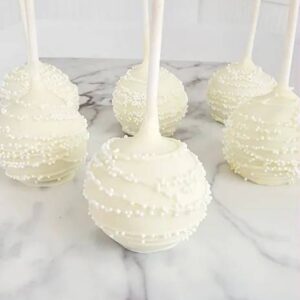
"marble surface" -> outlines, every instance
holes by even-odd
[[[29,188],[0,175],[0,300],[83,300],[219,300],[297,300],[300,296],[300,230],[299,221],[300,184],[280,187],[265,187],[250,183],[231,173],[223,159],[221,150],[222,127],[210,118],[205,97],[207,80],[218,64],[171,62],[163,64],[183,81],[190,99],[188,116],[181,123],[176,136],[187,143],[203,162],[212,186],[213,200],[208,211],[208,216],[194,236],[188,241],[167,252],[148,255],[137,254],[127,251],[103,234],[93,223],[87,214],[87,203],[81,194],[84,170],[71,182],[64,185],[46,189]],[[76,59],[46,59],[51,63],[63,69],[79,87],[81,98],[81,113],[88,119],[91,136],[89,144],[89,158],[108,137],[123,135],[113,115],[111,105],[111,94],[117,79],[135,62],[116,60]]]

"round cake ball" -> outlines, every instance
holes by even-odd
[[[26,75],[18,84],[19,89],[13,91],[9,82],[9,89],[4,88],[2,92],[0,119],[0,164],[5,170],[7,175],[28,185],[41,186],[48,186],[65,181],[72,178],[80,164],[84,161],[85,157],[88,134],[86,129],[87,125],[86,121],[78,112],[74,107],[71,96],[65,98],[65,94],[61,94],[61,89],[48,85],[49,81],[40,81],[30,84],[29,79]]]
[[[272,91],[276,84],[276,82],[272,77],[265,73],[264,73],[262,69],[252,63],[237,63],[233,64],[230,64],[225,67],[220,69],[213,74],[208,85],[208,98],[212,117],[217,121],[223,123],[236,108],[242,103],[254,97],[265,95]]]
[[[103,145],[100,153],[95,156],[88,168],[84,189],[84,194],[89,203],[89,211],[94,221],[106,234],[129,250],[144,253],[153,252],[168,249],[174,246],[191,235],[206,215],[207,206],[210,200],[210,190],[209,185],[205,178],[205,172],[197,156],[188,150],[185,144],[175,139],[163,138],[162,147],[149,151],[138,151],[133,138],[113,138]]]
[[[68,106],[72,106],[76,109],[80,108],[79,107],[79,99],[78,90],[77,86],[70,81],[68,76],[59,69],[52,65],[38,62],[39,66],[39,71],[41,79],[43,83],[46,88],[51,90],[55,90],[57,94],[61,97]],[[1,87],[0,96],[1,98],[5,98],[9,97],[13,94],[16,98],[24,95],[30,86],[31,78],[30,70],[28,64],[16,68],[5,76],[2,88]]]
[[[132,135],[136,134],[143,120],[145,112],[146,102],[147,74],[147,69],[144,64],[140,64],[128,70],[128,71],[118,82],[114,92],[112,102],[115,115],[117,119],[120,123],[124,132]],[[187,105],[188,99],[181,81],[166,69],[160,68],[159,90],[158,101],[158,109],[161,135],[168,136],[173,135],[180,120],[185,116],[187,109]]]
[[[240,106],[229,118],[226,124],[224,139],[224,153],[226,159],[233,171],[250,180],[258,184],[273,185],[292,183],[299,177],[300,159],[300,100],[292,91],[275,88],[274,91],[265,96],[257,97]]]

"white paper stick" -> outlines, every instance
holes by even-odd
[[[158,102],[157,104],[159,81],[160,59],[161,50],[162,30],[163,20],[164,0],[153,0],[151,22],[150,33],[149,62],[148,75],[147,98],[146,111],[144,121],[141,127],[140,133],[142,132],[151,135],[151,137],[160,136],[159,128],[158,109]]]
[[[24,5],[25,3],[25,11],[27,26],[27,34],[28,56],[28,62],[31,68],[32,72],[32,74],[35,79],[39,77],[39,73],[38,69],[39,61],[38,51],[37,40],[36,25],[34,7],[34,0],[25,0]]]
[[[259,17],[259,13],[261,4],[261,0],[255,0],[253,11],[252,23],[251,24],[250,34],[248,38],[248,41],[244,58],[244,61],[252,61],[253,52],[254,44],[257,28],[258,21]]]
[[[143,36],[144,34],[143,40],[144,38],[144,47],[143,52],[144,50],[143,57],[143,63],[147,63],[148,62],[149,54],[149,42],[150,36],[149,25],[150,21],[149,14],[149,0],[144,0],[143,2],[143,6],[144,16],[143,14],[144,22],[144,26],[143,31],[144,29]]]
[[[28,29],[26,17],[26,11],[25,4],[26,6],[25,1],[27,0],[19,0],[19,2],[21,17],[23,26],[26,38],[27,40],[27,33]]]
[[[297,24],[299,12],[299,0],[290,0],[289,14],[288,19],[288,23],[285,40],[284,49],[284,53],[281,72],[279,80],[279,86],[284,87],[282,88],[287,88],[289,87],[289,83],[292,63],[294,48],[296,36]]]

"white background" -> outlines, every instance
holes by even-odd
[[[142,54],[142,0],[36,0],[40,55],[46,57],[90,57],[113,58],[140,58]],[[164,36],[162,53],[163,59],[209,61],[237,61],[241,56],[245,46],[251,14],[251,10],[254,0],[166,0]],[[279,67],[284,30],[286,25],[289,0],[263,0],[255,48],[254,58],[257,63],[263,66],[266,71],[276,75]],[[19,13],[18,0],[0,0],[0,77],[13,66],[19,64],[25,60],[25,46]],[[299,29],[294,61],[292,84],[299,78],[299,42],[300,30]]]

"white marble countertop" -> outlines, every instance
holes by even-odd
[[[231,172],[224,161],[221,150],[222,127],[210,118],[205,97],[207,79],[219,64],[211,64],[174,62],[164,64],[183,81],[190,99],[188,115],[180,125],[176,137],[186,142],[192,151],[199,155],[207,171],[208,178],[212,185],[213,199],[208,211],[208,216],[191,239],[166,252],[148,255],[137,254],[127,251],[103,234],[93,223],[87,214],[87,203],[81,194],[84,171],[82,170],[74,180],[64,185],[45,189],[29,188],[0,175],[0,300],[200,300],[298,300],[300,296],[300,230],[299,221],[300,184],[280,187],[265,187],[246,182]],[[89,157],[98,150],[101,144],[110,137],[123,135],[113,115],[111,105],[111,94],[116,81],[133,62],[118,60],[76,59],[52,59],[48,61],[64,70],[79,87],[81,95],[81,111],[88,120],[91,136],[89,144]]]

